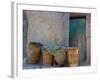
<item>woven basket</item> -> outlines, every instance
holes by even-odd
[[[65,61],[66,57],[65,50],[63,49],[56,49],[55,52],[54,59],[58,65],[59,67],[59,65],[63,65]]]
[[[68,63],[70,67],[77,66],[79,65],[79,55],[78,48],[69,48],[68,47],[67,52]]]
[[[42,50],[41,52],[41,46],[43,46],[39,43],[38,43],[33,42],[29,43],[29,48],[28,59],[29,63],[34,64],[38,64],[39,63],[40,59],[42,52],[41,54]]]
[[[48,50],[44,50],[43,53],[43,65],[45,66],[49,66],[53,65],[53,55],[51,55],[51,54]]]

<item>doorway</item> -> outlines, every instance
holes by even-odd
[[[86,61],[87,57],[87,49],[86,45],[87,47],[86,43],[87,39],[86,41],[86,16],[76,16],[74,17],[70,17],[70,21],[69,34],[69,47],[75,47],[79,48],[79,53],[80,65],[84,64],[82,63]]]

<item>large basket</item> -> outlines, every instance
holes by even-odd
[[[77,66],[79,65],[79,55],[78,48],[69,48],[68,47],[67,52],[68,63],[70,67]]]
[[[29,42],[29,46],[28,59],[29,63],[34,64],[38,64],[40,60],[41,54],[42,54],[41,51],[42,53],[41,48],[42,45],[39,43],[31,42],[30,44]]]

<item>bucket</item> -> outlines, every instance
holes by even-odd
[[[29,46],[28,59],[29,63],[34,64],[38,64],[39,63],[42,52],[41,50],[42,44],[34,42],[30,42],[29,45]]]
[[[67,52],[68,63],[70,67],[78,66],[79,64],[79,53],[78,48],[69,48],[68,47]]]

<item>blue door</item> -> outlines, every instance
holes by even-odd
[[[86,53],[87,55],[86,46],[86,18],[84,17],[80,17],[82,18],[71,18],[70,21],[69,36],[69,46],[72,47],[78,47],[79,49],[80,60],[80,64],[84,62],[84,60],[85,62],[87,58]]]

